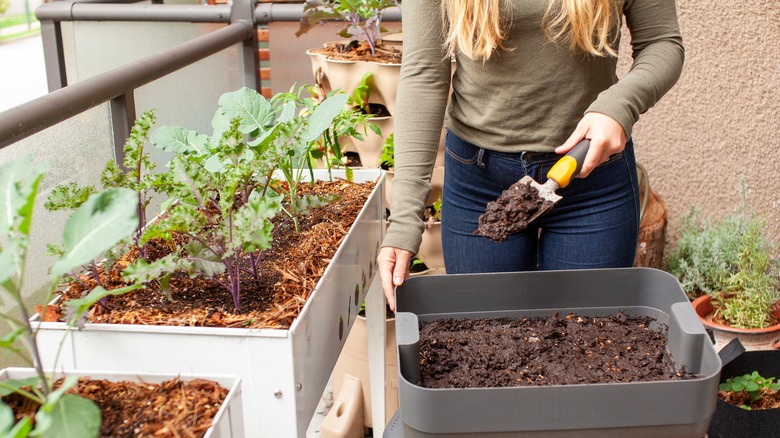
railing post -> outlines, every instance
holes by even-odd
[[[130,90],[125,93],[110,100],[110,116],[112,125],[113,143],[115,154],[115,162],[125,171],[124,162],[125,156],[124,145],[129,137],[131,129],[135,121],[136,117],[134,97],[134,91]]]
[[[242,60],[244,83],[246,87],[253,89],[259,92],[261,88],[261,84],[259,76],[259,66],[258,45],[256,32],[252,32],[250,37],[243,42],[241,51],[242,55]],[[231,23],[240,22],[246,22],[254,28],[255,24],[254,14],[255,4],[254,0],[233,0],[231,11]]]
[[[62,39],[61,22],[52,20],[41,20],[40,25],[42,42],[43,46],[48,89],[51,92],[67,86],[67,78],[65,64],[63,43]]]

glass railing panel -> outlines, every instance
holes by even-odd
[[[72,182],[82,185],[99,186],[101,173],[107,161],[114,158],[114,151],[108,105],[102,104],[0,150],[0,163],[7,163],[27,154],[31,155],[35,163],[46,165],[47,171],[41,182],[33,213],[33,220],[31,226],[31,242],[28,252],[24,282],[24,291],[29,303],[34,304],[40,303],[44,299],[49,281],[48,271],[53,262],[53,258],[46,255],[46,243],[61,244],[64,223],[70,212],[63,211],[49,212],[44,207],[44,202],[55,186]],[[11,303],[5,301],[2,306],[3,314],[11,308]]]

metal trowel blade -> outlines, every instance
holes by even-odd
[[[540,184],[528,175],[517,181],[521,184],[529,185],[537,190],[539,194],[539,197],[549,202],[549,203],[543,206],[533,215],[527,221],[529,224],[551,209],[555,203],[556,203],[563,198],[554,192],[559,188],[558,183],[552,179],[548,179],[544,184]]]

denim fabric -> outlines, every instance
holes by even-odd
[[[478,229],[478,218],[485,210],[487,203],[498,198],[504,190],[527,174],[541,184],[547,180],[546,173],[561,156],[554,153],[523,152],[519,153],[503,153],[480,148],[464,141],[448,130],[445,142],[445,172],[442,201],[442,244],[447,273],[464,273],[628,267],[632,266],[637,245],[639,221],[639,196],[633,144],[630,139],[623,153],[615,154],[606,162],[596,168],[587,178],[576,178],[566,187],[555,192],[563,197],[547,214],[537,220],[525,232],[512,235],[506,242],[498,243],[473,233]]]

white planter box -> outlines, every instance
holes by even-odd
[[[246,437],[304,437],[307,429],[371,281],[377,271],[376,259],[384,232],[384,174],[377,170],[354,170],[354,181],[379,181],[371,195],[297,319],[288,330],[125,325],[121,324],[86,324],[85,329],[69,331],[57,369],[70,370],[108,369],[114,371],[205,374],[232,374],[242,377]],[[35,323],[39,326],[38,341],[44,366],[52,363],[65,328],[65,323]],[[325,179],[328,171],[316,170],[315,177]],[[344,177],[344,171],[333,170],[334,177]]]
[[[240,378],[234,376],[218,375],[198,375],[147,373],[122,373],[98,371],[77,371],[66,373],[70,375],[85,376],[98,380],[106,380],[114,382],[123,381],[143,382],[155,384],[178,377],[184,381],[200,378],[210,380],[229,390],[228,394],[214,418],[211,426],[206,432],[203,438],[243,438],[247,436],[244,431],[244,427]],[[11,367],[0,370],[0,382],[11,379],[18,380],[36,376],[35,370],[31,368],[20,368]],[[62,376],[61,371],[54,375],[58,378]]]

